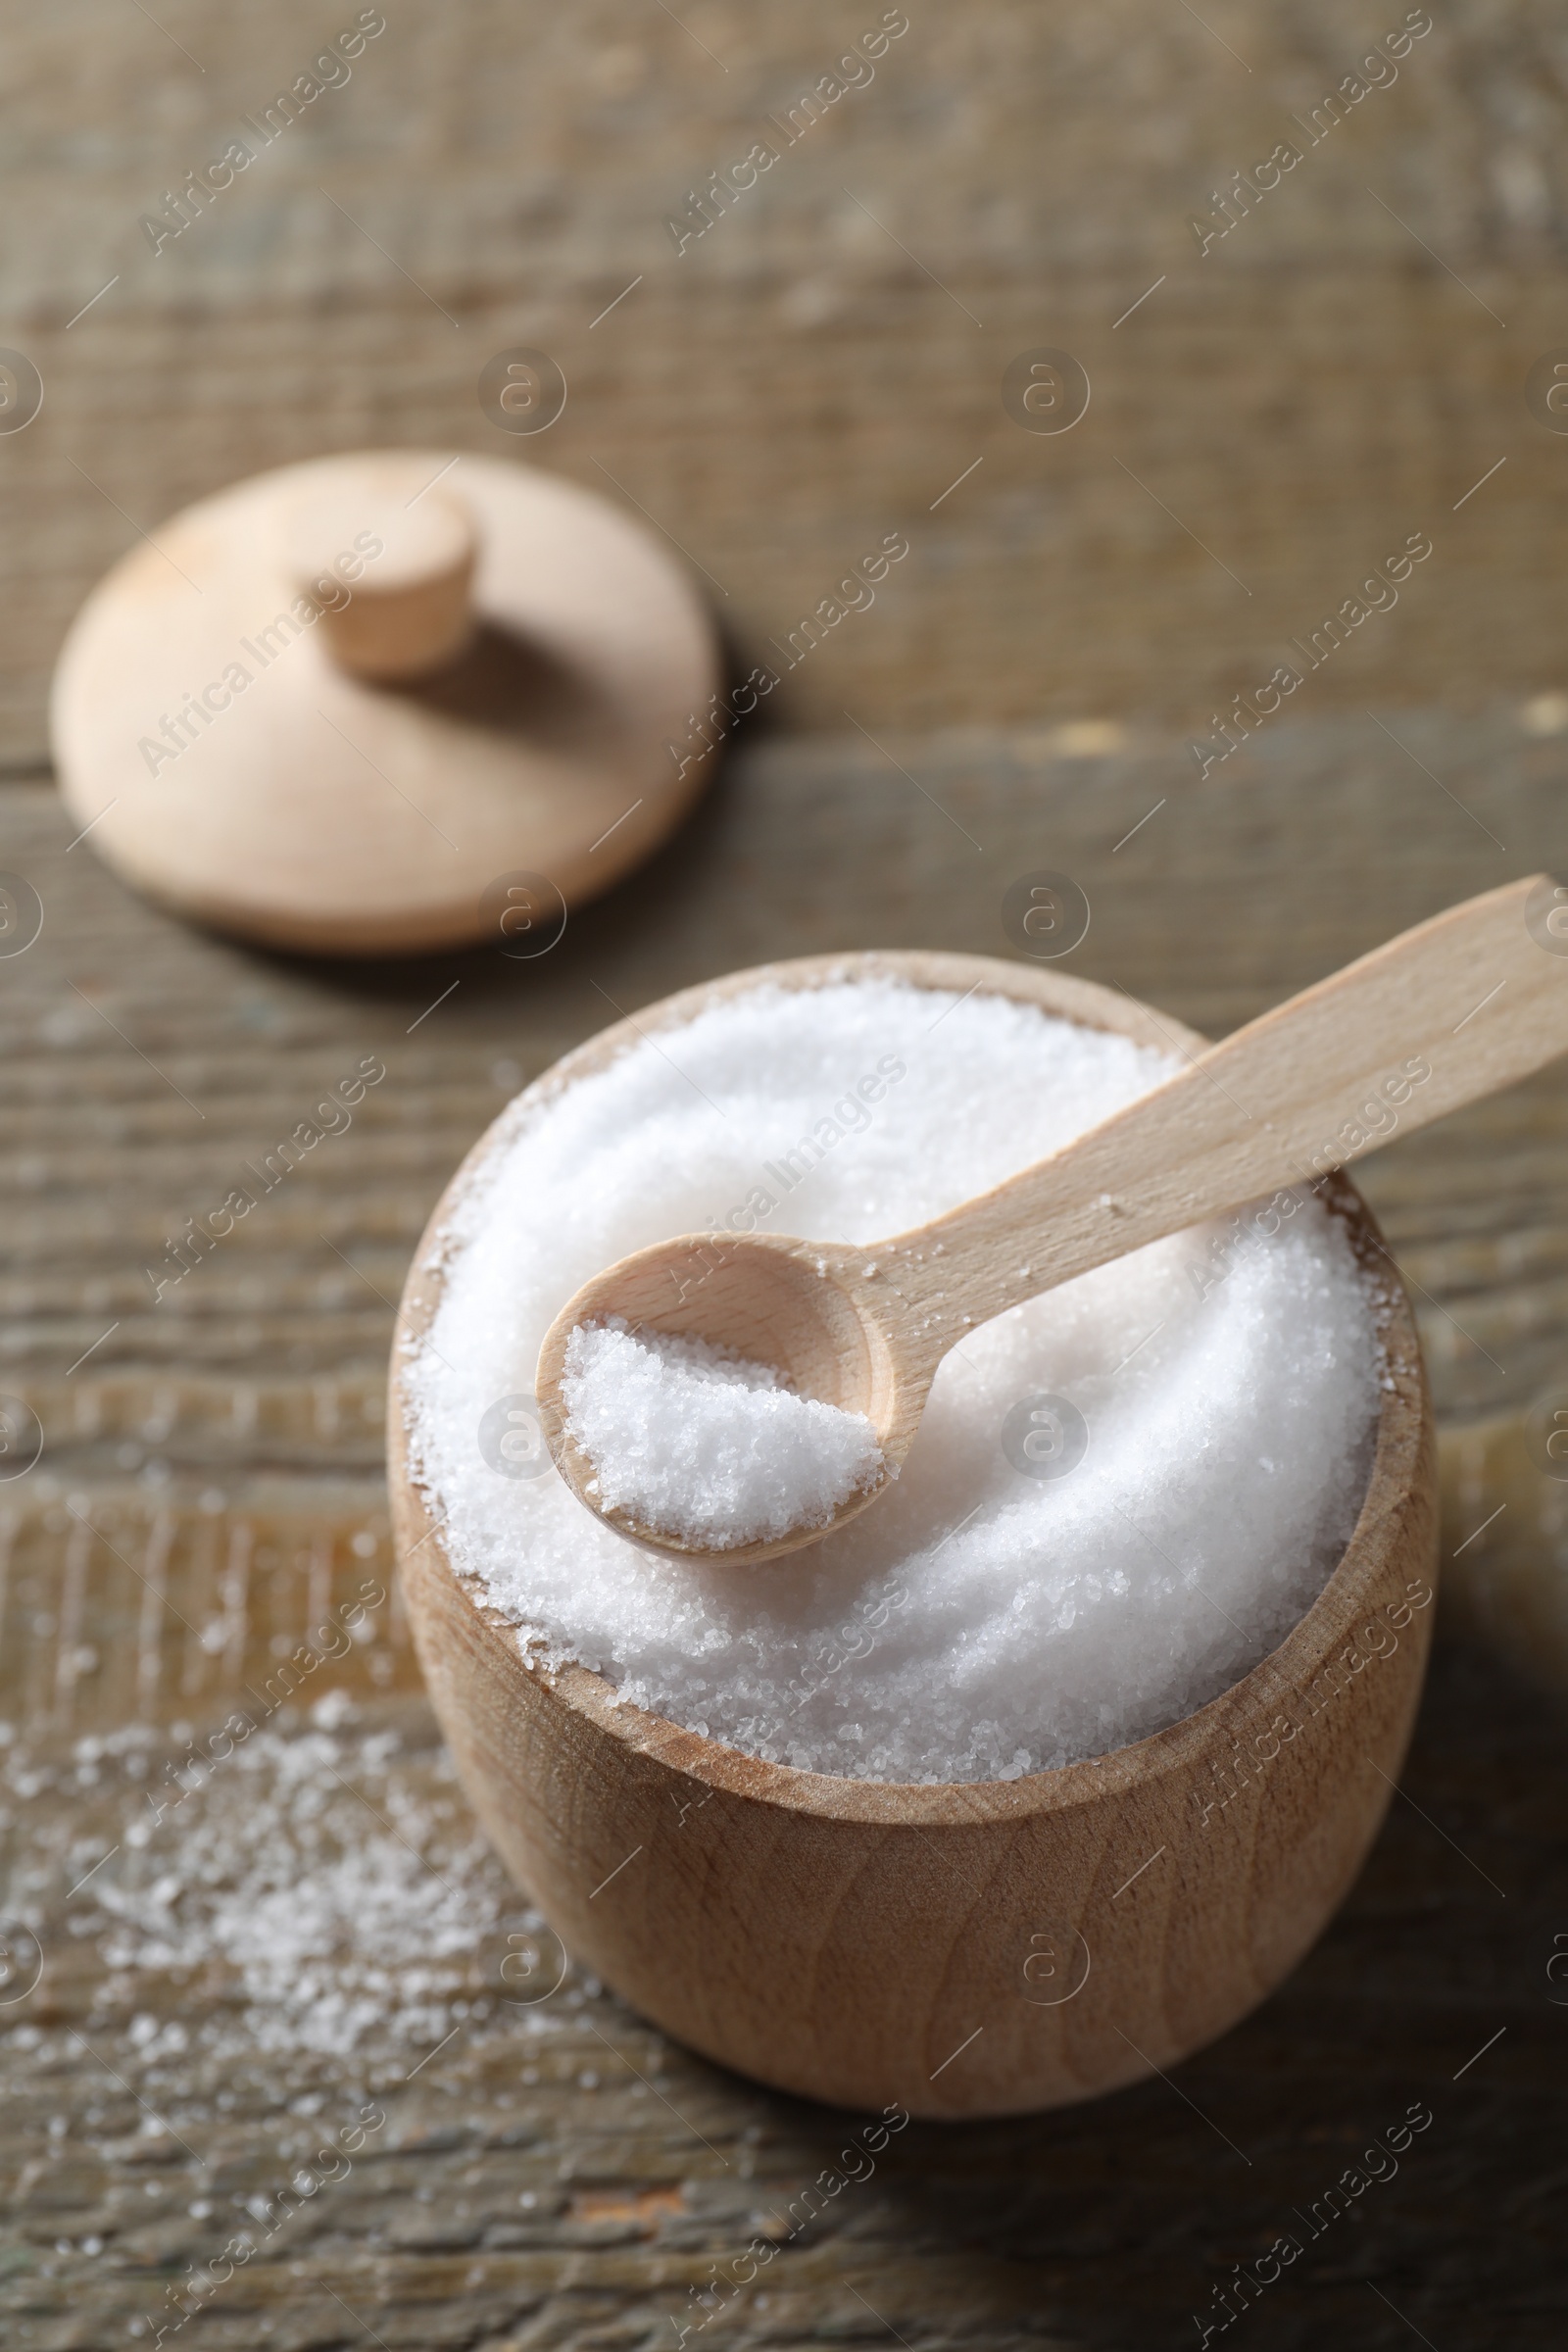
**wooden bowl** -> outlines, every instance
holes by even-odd
[[[1331,1201],[1379,1283],[1388,1372],[1369,1486],[1351,1541],[1318,1599],[1276,1650],[1233,1689],[1171,1728],[1107,1755],[1014,1781],[923,1787],[856,1782],[764,1763],[625,1704],[596,1673],[570,1666],[549,1679],[524,1667],[513,1628],[452,1561],[406,1461],[403,1342],[425,1329],[442,1292],[436,1236],[493,1148],[494,1129],[471,1152],[431,1219],[405,1290],[390,1398],[391,1495],[407,1601],[429,1690],[475,1810],[505,1862],[573,1954],[660,2027],[714,2060],[786,2090],[838,2104],[958,2118],[1036,2110],[1091,2097],[1170,2066],[1236,2024],[1284,1978],[1320,1933],[1356,1875],[1388,1806],[1413,1722],[1430,1636],[1437,1538],[1435,1452],[1425,1376],[1409,1305],[1364,1203],[1346,1181]],[[882,975],[958,991],[976,987],[1155,1046],[1204,1041],[1118,994],[1018,963],[916,953],[809,958],[730,976],[718,992]],[[537,1083],[548,1093],[602,1067],[645,1033],[679,1025],[715,995],[711,986],[678,995],[601,1034]]]

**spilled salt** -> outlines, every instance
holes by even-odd
[[[593,1466],[595,1494],[602,1508],[624,1510],[645,1528],[715,1551],[778,1538],[798,1527],[824,1527],[842,1502],[876,1480],[883,1458],[869,1419],[793,1393],[770,1366],[740,1357],[696,1338],[633,1333],[620,1321],[575,1329],[568,1340],[562,1389],[568,1430]]]
[[[128,1985],[177,1970],[210,1970],[224,1986],[224,2000],[189,2030],[206,2048],[233,2056],[398,2052],[442,2041],[475,1994],[475,1946],[504,1936],[515,1901],[495,1859],[464,1816],[449,1756],[409,1749],[395,1731],[354,1729],[355,1709],[336,1692],[294,1732],[263,1727],[205,1766],[159,1776],[157,1733],[136,1724],[87,1742],[105,1779],[111,1860],[74,1898],[110,1982]],[[187,2044],[177,2005],[142,2057],[177,2055]],[[0,1799],[15,1792],[20,1761],[13,1747],[0,1770]]]
[[[1180,1066],[1167,1054],[998,997],[857,975],[795,991],[766,982],[718,998],[573,1083],[547,1080],[509,1106],[477,1177],[458,1193],[435,1246],[441,1301],[406,1365],[411,1457],[453,1558],[541,1666],[575,1660],[605,1675],[623,1699],[769,1761],[884,1783],[1008,1779],[1115,1748],[1180,1719],[1229,1687],[1274,1647],[1316,1597],[1351,1533],[1367,1483],[1380,1389],[1376,1298],[1340,1220],[1303,1191],[1239,1248],[1225,1225],[1169,1237],[968,1332],[943,1361],[898,1485],[841,1530],[760,1568],[655,1554],[631,1545],[585,1510],[529,1438],[530,1392],[544,1332],[576,1289],[615,1258],[684,1232],[757,1230],[863,1249],[953,1207],[1095,1125]],[[498,1414],[516,1430],[516,1462],[487,1438]]]

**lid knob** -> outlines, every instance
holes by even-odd
[[[477,552],[477,533],[471,514],[457,497],[432,487],[407,505],[394,496],[352,492],[314,501],[291,519],[288,565],[300,591],[322,608],[318,629],[331,656],[345,669],[365,679],[390,682],[416,678],[446,666],[463,650],[473,629],[471,587]]]

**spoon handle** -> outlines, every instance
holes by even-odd
[[[1317,1181],[1330,1170],[1528,1075],[1568,1050],[1568,888],[1538,874],[1470,900],[1421,924],[1244,1027],[1176,1076],[1057,1152],[940,1219],[881,1247],[902,1298],[906,1349],[932,1367],[967,1325],[978,1323],[1113,1258],[1282,1188]]]

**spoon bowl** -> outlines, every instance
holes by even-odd
[[[768,1235],[685,1235],[651,1246],[604,1269],[574,1295],[546,1334],[539,1359],[536,1393],[544,1434],[559,1470],[582,1500],[624,1535],[668,1551],[705,1553],[708,1547],[643,1522],[621,1506],[603,1502],[596,1492],[594,1464],[574,1439],[562,1393],[568,1342],[577,1328],[618,1320],[644,1336],[696,1339],[775,1370],[794,1392],[869,1419],[884,1461],[879,1475],[840,1505],[832,1524],[840,1525],[878,1498],[908,1453],[931,1379],[907,1376],[887,1313],[897,1297],[872,1253]],[[800,1533],[724,1548],[726,1563],[753,1565],[798,1546]]]

